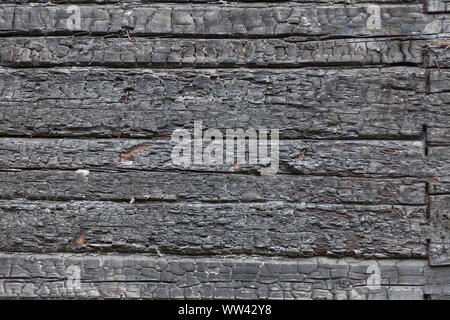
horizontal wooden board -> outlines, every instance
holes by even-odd
[[[450,92],[450,71],[444,70],[446,71],[432,70],[430,72],[430,92],[433,93],[439,93]],[[443,106],[444,108],[442,109],[449,109],[447,104],[447,106]]]
[[[446,0],[425,0],[426,2],[426,11],[429,13],[434,13],[438,12],[441,13],[446,12],[450,12],[450,1]]]
[[[320,41],[296,41],[296,39],[248,39],[244,40],[230,39],[164,39],[122,38],[74,37],[40,37],[32,38],[25,37],[21,38],[0,38],[0,65],[17,67],[60,66],[72,66],[143,67],[230,67],[234,66],[261,67],[281,67],[351,65],[422,64],[426,42],[418,40],[366,39],[344,39]]]
[[[450,68],[450,35],[439,38],[434,41],[427,42],[428,50],[428,66],[436,71],[446,71],[445,68]]]
[[[4,0],[0,7],[0,298],[179,299],[187,298],[290,299],[450,299],[450,38],[450,0],[304,0],[282,1],[256,0]],[[217,128],[224,136],[227,129],[279,130],[280,145],[276,175],[263,175],[269,164],[246,163],[252,155],[246,147],[245,158],[216,164],[175,164],[172,157],[174,130],[185,129],[193,134],[194,122],[204,130]]]
[[[137,255],[76,255],[52,254],[0,254],[0,298],[38,298],[143,299],[147,298],[160,299],[341,299],[390,299],[394,300],[407,299],[425,299],[425,295],[429,297],[440,297],[449,295],[449,267],[431,268],[424,259],[398,260],[377,260],[317,258],[295,259],[284,259],[245,257],[180,257],[168,256],[160,257]],[[374,287],[372,283],[374,270],[379,273],[380,286]]]
[[[114,5],[97,6],[81,5],[76,9],[67,5],[49,5],[45,4],[33,6],[4,4],[0,5],[0,12],[4,18],[0,22],[0,30],[3,34],[16,35],[42,35],[71,34],[85,32],[103,35],[114,33],[125,33],[125,29],[129,29],[133,36],[168,35],[178,36],[191,35],[205,36],[258,37],[288,36],[295,35],[308,37],[321,36],[406,36],[431,35],[449,32],[450,24],[447,16],[438,16],[424,13],[423,4],[383,5],[376,6],[363,4],[347,5],[305,5],[293,3],[285,3],[269,6],[264,3],[249,3],[230,6],[211,4],[182,4]]]
[[[442,195],[445,194],[450,194],[450,175],[449,177],[447,173],[446,175],[438,176],[440,177],[430,179],[430,194]],[[445,153],[448,154],[448,152]]]
[[[117,137],[125,128],[124,137],[141,138],[170,136],[175,129],[181,128],[192,129],[195,121],[203,121],[203,128],[227,129],[232,128],[279,129],[281,139],[304,138],[346,138],[399,139],[424,137],[423,127],[427,122],[437,124],[443,121],[440,111],[428,119],[424,115],[429,103],[426,99],[426,73],[424,69],[407,67],[352,69],[294,69],[290,70],[216,69],[193,70],[105,69],[94,67],[90,68],[16,69],[0,68],[0,136],[74,137],[79,136],[104,137]],[[433,103],[438,107],[443,105],[438,96]]]
[[[429,249],[429,257],[430,265],[433,266],[450,266],[450,243],[447,237],[447,241],[442,243],[436,242],[431,243]]]
[[[450,145],[450,126],[447,128],[431,128],[427,129],[427,135],[428,143],[433,144],[446,144]]]
[[[448,174],[450,170],[449,166],[450,148],[446,142],[443,146],[429,147],[427,159],[428,158],[430,167],[440,167],[440,161],[435,161],[435,159],[442,159],[445,164],[441,169],[441,174],[433,176],[430,171],[430,178],[428,181],[430,195],[437,195],[429,197],[435,200],[430,200],[431,205],[430,209],[430,213],[434,218],[438,219],[437,224],[440,225],[440,216],[444,215],[449,212],[450,207],[446,207],[444,204],[448,202],[446,194],[450,194],[450,178]],[[444,241],[450,243],[450,237],[449,240]],[[447,225],[447,222],[443,223]],[[447,230],[448,236],[449,234]]]
[[[106,4],[129,3],[139,4],[156,3],[217,3],[221,4],[234,3],[251,3],[255,2],[260,3],[270,3],[275,1],[265,0],[237,0],[233,1],[219,0],[52,0],[51,3],[58,4]],[[339,4],[360,3],[379,3],[383,4],[390,3],[398,4],[405,3],[417,3],[415,4],[423,3],[423,0],[316,0],[313,2],[329,4],[335,3]],[[3,0],[2,3],[14,3],[18,4],[27,3],[48,3],[48,0]],[[293,3],[311,3],[311,0],[289,0]]]
[[[428,180],[434,183],[434,182],[444,176],[447,176],[450,171],[450,161],[448,160],[450,156],[450,147],[446,145],[440,146],[429,146],[427,150],[427,154],[425,162],[424,169],[427,173],[423,176],[427,176],[431,179]]]
[[[33,170],[1,172],[0,198],[5,199],[23,198],[67,201],[72,200],[86,200],[143,201],[147,200],[220,202],[227,201],[235,202],[246,201],[278,201],[338,203],[383,204],[415,204],[420,205],[425,203],[425,184],[408,178],[400,179],[385,179],[351,178],[328,176],[309,176],[287,175],[260,176],[237,174],[209,174],[166,172],[150,172],[138,171],[134,172],[96,171],[85,172],[84,167],[77,170]]]
[[[1,251],[54,252],[141,252],[206,255],[227,254],[249,254],[285,256],[321,256],[408,257],[426,257],[426,240],[430,233],[425,216],[425,206],[378,206],[311,204],[292,204],[281,201],[265,203],[241,204],[163,203],[136,203],[132,204],[108,202],[76,201],[66,202],[52,202],[15,200],[11,201],[0,201],[0,247]],[[75,241],[83,234],[83,245]]]
[[[0,169],[69,169],[76,170],[80,168],[91,169],[101,168],[106,169],[155,170],[184,170],[214,172],[242,172],[258,173],[262,167],[261,163],[251,163],[257,157],[247,151],[247,159],[237,165],[237,160],[228,164],[224,156],[222,163],[208,163],[200,164],[192,162],[185,165],[174,164],[172,160],[172,150],[177,144],[168,140],[99,139],[42,139],[2,138],[0,142]],[[344,176],[411,176],[422,177],[437,176],[450,170],[446,154],[433,153],[432,160],[424,155],[424,143],[420,141],[396,141],[346,140],[342,141],[330,140],[281,140],[279,144],[279,173],[326,174]],[[203,141],[203,149],[210,143]],[[226,149],[226,140],[224,136],[223,148]],[[195,150],[191,143],[191,151]]]
[[[427,110],[424,116],[427,126],[431,128],[449,128],[450,110],[449,105],[450,107],[450,91],[446,91],[448,92],[437,93],[427,96]],[[443,136],[442,139],[446,139]],[[440,87],[445,87],[444,85]]]
[[[427,111],[425,115],[428,128],[432,135],[430,143],[437,138],[435,137],[435,133],[444,134],[438,138],[438,142],[444,142],[448,140],[445,134],[446,130],[445,128],[450,128],[449,120],[450,118],[450,71],[447,69],[441,69],[437,63],[429,72],[429,90],[430,94],[427,98]]]

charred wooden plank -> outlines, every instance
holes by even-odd
[[[90,171],[81,168],[75,171],[45,170],[33,170],[1,172],[0,198],[6,199],[23,198],[67,201],[72,200],[108,200],[121,201],[140,200],[191,201],[221,202],[226,201],[236,202],[243,201],[277,201],[281,199],[293,202],[354,203],[367,204],[415,204],[420,205],[425,203],[425,184],[409,178],[393,179],[347,178],[331,176],[306,176],[290,175],[258,176],[242,174],[207,174],[167,172],[154,172],[138,171],[134,172]],[[391,196],[388,191],[394,188]]]
[[[449,194],[450,194],[450,177],[447,175],[443,175],[436,178],[431,178],[430,181],[430,194],[440,195]]]
[[[427,46],[425,41],[415,40],[369,39],[341,39],[321,41],[298,41],[294,38],[290,39],[152,39],[135,38],[132,42],[126,38],[70,37],[23,37],[21,38],[0,38],[0,65],[17,67],[92,66],[119,67],[194,67],[200,68],[207,67],[280,67],[356,65],[422,64],[424,51]]]
[[[450,1],[446,0],[426,0],[426,11],[429,13],[435,13],[450,12]]]
[[[447,72],[449,71],[444,69],[450,67],[450,35],[442,37],[437,40],[433,41],[427,42],[426,47],[428,47],[428,66],[434,71],[439,72]],[[437,77],[437,74],[434,72],[436,74],[433,76]]]
[[[95,4],[106,4],[129,3],[137,4],[160,3],[217,3],[221,4],[234,3],[250,3],[254,2],[263,3],[272,3],[275,1],[267,0],[239,0],[235,1],[217,0],[52,0],[51,3],[56,4],[86,4],[90,3]],[[330,4],[334,3],[339,4],[343,4],[374,3],[387,4],[390,3],[396,4],[409,3],[414,3],[416,4],[423,3],[423,0],[317,0],[313,2],[319,3]],[[16,4],[29,3],[48,3],[48,0],[3,0],[2,3],[12,3]],[[311,3],[311,0],[290,0],[290,2],[297,3]]]
[[[212,172],[238,172],[258,173],[262,167],[261,163],[252,163],[256,155],[248,153],[249,158],[237,166],[226,162],[218,163],[190,164],[181,166],[172,162],[172,151],[176,143],[169,140],[95,139],[46,139],[0,138],[0,152],[2,156],[0,163],[0,169],[67,169],[76,170],[80,168],[94,169],[98,168],[116,170],[154,170],[161,171],[186,170]],[[380,177],[387,176],[395,177],[404,176],[428,178],[449,172],[448,153],[444,148],[440,154],[435,150],[431,152],[430,157],[424,157],[424,145],[423,141],[342,140],[280,140],[279,145],[279,173],[324,174],[348,177],[355,176]],[[210,142],[204,141],[203,148]]]
[[[450,147],[447,145],[443,145],[441,146],[432,146],[428,148],[428,153],[426,157],[425,166],[427,168],[423,169],[427,172],[428,177],[432,179],[430,181],[434,182],[434,178],[438,179],[444,176],[447,176],[450,171],[450,164],[449,160],[450,154]]]
[[[428,266],[426,260],[375,260],[316,258],[290,260],[269,258],[235,257],[196,258],[167,256],[161,257],[134,255],[82,255],[2,254],[0,258],[0,297],[5,298],[102,298],[140,299],[144,298],[169,299],[307,299],[425,299],[425,295],[434,297],[449,295],[449,267],[435,268]],[[374,270],[380,274],[380,285],[375,287],[369,285]]]
[[[427,258],[427,239],[433,229],[426,223],[426,206],[398,206],[394,208],[402,212],[403,218],[395,213],[392,206],[383,205],[373,206],[329,204],[294,204],[281,201],[265,203],[225,203],[215,204],[193,203],[164,203],[150,202],[133,204],[97,201],[77,201],[63,202],[14,200],[0,202],[1,224],[0,230],[1,250],[10,252],[19,251],[45,253],[64,252],[113,252],[206,255],[229,254],[254,254],[266,256],[337,256]],[[82,234],[83,242],[75,242]],[[442,236],[442,230],[433,237]]]
[[[288,36],[295,35],[307,37],[324,36],[404,36],[435,35],[449,31],[450,25],[447,16],[437,16],[423,12],[423,5],[339,5],[318,5],[314,6],[291,3],[268,6],[262,2],[229,6],[221,6],[214,4],[184,4],[112,5],[96,6],[82,5],[75,7],[64,5],[49,5],[45,4],[33,6],[4,4],[0,5],[0,12],[4,18],[0,22],[0,32],[9,35],[44,35],[73,34],[84,32],[100,35],[125,33],[125,29],[131,30],[134,36],[169,35],[174,36],[196,35],[201,36],[260,37]]]
[[[442,144],[446,145],[450,145],[450,127],[446,128],[428,128],[427,133],[428,131],[427,137],[428,135],[428,143],[433,144],[439,145]]]
[[[431,70],[430,73],[430,92],[433,93],[443,93],[450,92],[450,72],[446,70],[445,71],[439,70]],[[447,104],[447,106],[443,106],[443,109],[449,109]]]
[[[442,106],[441,98],[437,97],[429,103],[426,96],[426,73],[424,69],[407,67],[352,69],[313,69],[281,70],[215,69],[193,70],[104,69],[93,68],[23,69],[0,69],[0,90],[2,97],[0,104],[0,136],[78,137],[116,137],[125,128],[127,137],[136,138],[169,137],[176,128],[192,129],[195,121],[203,121],[203,128],[227,129],[232,128],[255,128],[280,129],[280,139],[310,138],[315,139],[344,138],[399,139],[424,137],[423,126],[427,123],[439,124],[446,120],[445,109],[424,117],[426,109]]]
[[[433,130],[432,128],[449,128],[450,110],[449,105],[450,107],[450,91],[446,92],[431,94],[426,98],[427,104],[427,111],[423,114],[426,120],[425,124]],[[435,86],[436,90],[447,90],[445,85],[439,85],[439,89]],[[439,139],[446,139],[444,136]],[[440,131],[445,133],[445,131]]]
[[[450,242],[448,236],[447,238],[446,236],[445,241],[441,242],[435,241],[430,243],[429,252],[429,257],[430,265],[433,266],[450,266]],[[449,232],[448,230],[447,228],[447,232]]]

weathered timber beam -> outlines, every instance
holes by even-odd
[[[446,34],[433,41],[429,41],[426,43],[428,59],[428,67],[435,71],[439,71],[440,72],[449,70],[444,70],[450,67],[450,34]]]
[[[422,299],[449,295],[449,267],[435,268],[428,266],[426,260],[370,260],[317,258],[289,260],[264,258],[209,258],[132,256],[104,256],[9,254],[1,254],[0,259],[0,297],[5,298],[27,297],[32,298],[113,298],[136,299],[143,298],[166,299],[199,299],[341,299]],[[375,269],[380,275],[380,285],[376,287],[370,286]]]
[[[437,13],[450,12],[450,1],[448,0],[425,0],[426,2],[426,12],[431,13]]]
[[[443,235],[442,230],[428,225],[425,206],[409,206],[338,204],[291,203],[283,201],[260,203],[219,203],[215,204],[178,202],[174,203],[146,202],[73,201],[62,202],[41,201],[21,200],[0,201],[0,250],[10,252],[16,251],[39,252],[111,252],[162,253],[204,255],[231,254],[250,254],[266,256],[289,256],[293,257],[322,255],[337,256],[427,258],[427,242],[433,230],[435,239]]]
[[[249,3],[230,6],[222,6],[214,4],[167,4],[129,5],[125,4],[97,6],[83,5],[75,7],[67,5],[51,5],[45,4],[32,6],[4,4],[0,5],[0,13],[3,18],[0,22],[0,33],[7,35],[48,35],[86,33],[101,35],[124,33],[126,28],[134,36],[168,35],[175,36],[197,35],[195,36],[260,37],[289,36],[297,35],[306,37],[323,36],[342,37],[401,36],[435,35],[449,31],[450,25],[448,16],[425,14],[423,4],[405,4],[381,5],[365,4],[343,5],[318,5],[314,6],[291,3],[268,5],[264,3]]]
[[[135,38],[132,42],[127,38],[69,37],[26,37],[22,38],[0,38],[0,65],[15,67],[93,66],[118,67],[159,67],[168,68],[195,67],[199,68],[210,67],[273,67],[334,66],[382,65],[399,64],[421,65],[424,59],[424,53],[428,46],[426,41],[418,40],[366,39],[345,39],[318,41],[296,41],[296,39],[247,39],[243,40],[231,39],[152,39]]]
[[[130,201],[141,200],[226,202],[276,201],[282,199],[289,202],[307,202],[373,204],[405,204],[421,205],[425,203],[425,184],[410,178],[374,179],[366,178],[351,178],[328,176],[307,176],[289,175],[259,176],[244,174],[233,174],[158,172],[135,171],[137,172],[95,171],[85,172],[83,168],[79,170],[25,170],[1,172],[0,198],[7,199],[21,198],[57,200],[63,201],[74,200],[99,200]]]
[[[430,184],[430,194],[434,194],[438,195],[443,194],[450,194],[450,176],[447,174],[434,179],[431,179]],[[448,150],[444,153],[448,154]]]
[[[450,126],[446,128],[429,128],[427,131],[427,139],[429,144],[433,145],[450,145]]]
[[[258,173],[262,167],[261,163],[252,163],[251,159],[247,159],[237,167],[234,162],[226,164],[226,159],[221,163],[212,163],[181,165],[174,164],[172,160],[172,151],[176,144],[170,140],[98,139],[50,139],[0,138],[1,161],[0,169],[94,169],[99,168],[117,170],[184,170],[212,172],[241,172]],[[450,165],[445,154],[431,158],[424,156],[424,141],[343,140],[280,140],[279,145],[279,173],[323,174],[343,176],[365,176],[372,177],[393,176],[430,177],[449,172]],[[256,159],[256,155],[250,154],[247,147],[248,156]],[[207,146],[209,142],[204,142],[203,147]]]
[[[299,69],[293,70],[215,69],[193,70],[106,69],[93,67],[89,68],[17,69],[0,68],[0,136],[72,137],[82,136],[99,137],[117,137],[125,128],[124,137],[138,138],[169,137],[176,128],[192,129],[195,121],[203,121],[203,128],[227,129],[232,128],[279,129],[281,139],[311,138],[316,139],[338,138],[377,139],[417,139],[423,137],[425,123],[437,127],[446,119],[441,117],[445,110],[423,116],[428,108],[439,108],[442,97],[427,97],[427,77],[425,69],[406,67],[351,69]]]
[[[56,4],[106,4],[129,3],[137,4],[160,3],[217,3],[221,4],[250,3],[256,2],[259,3],[276,3],[277,1],[269,0],[236,0],[232,1],[222,0],[52,0],[51,3]],[[374,3],[387,4],[391,3],[396,4],[413,3],[418,4],[423,3],[423,0],[292,0],[283,2],[302,3],[312,4],[310,3],[336,4],[346,4],[369,3]],[[13,3],[17,4],[28,3],[48,3],[48,0],[3,0],[2,3]],[[278,1],[279,3],[284,1]]]

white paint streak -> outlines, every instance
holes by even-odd
[[[83,176],[87,177],[89,174],[90,173],[89,170],[83,169],[78,169],[76,172],[83,175]]]

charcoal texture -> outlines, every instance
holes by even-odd
[[[0,7],[0,299],[391,299],[437,300],[450,298],[450,0],[295,0],[291,1],[139,0],[4,0]],[[222,161],[208,162],[202,138],[208,129],[217,129],[224,139],[228,129],[241,129],[248,141],[239,158],[224,140]],[[180,129],[191,138],[192,152],[201,141],[200,157],[190,153],[183,164],[174,160],[174,148],[181,143],[172,134]],[[272,130],[268,144],[272,158],[270,163],[253,157],[251,146],[264,130]],[[277,157],[275,175],[265,174]]]

